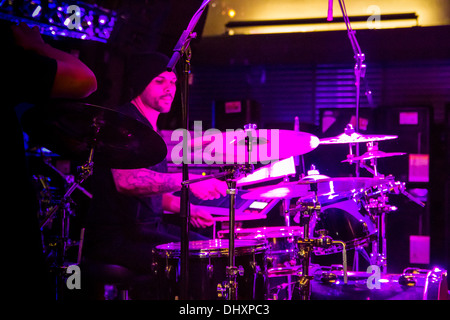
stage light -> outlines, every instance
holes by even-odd
[[[11,0],[0,2],[0,19],[10,21],[16,23],[25,22],[31,27],[38,26],[42,34],[54,37],[68,37],[103,42],[107,42],[112,31],[116,20],[116,12],[102,8],[96,5],[92,5],[78,1],[67,2],[60,0],[43,1],[39,0],[29,1],[17,1]]]

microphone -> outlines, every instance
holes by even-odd
[[[333,0],[328,0],[328,10],[327,21],[332,21],[333,19]]]

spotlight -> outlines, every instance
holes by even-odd
[[[30,27],[38,26],[42,34],[48,35],[54,37],[67,37],[104,42],[107,42],[112,31],[116,20],[116,12],[79,1],[71,1],[70,3],[62,0],[56,0],[48,1],[46,0],[20,1],[9,0],[11,1],[0,1],[0,19],[7,20],[15,23],[26,22]]]

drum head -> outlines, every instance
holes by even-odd
[[[303,237],[303,227],[295,226],[288,227],[286,226],[275,226],[271,227],[244,228],[236,228],[236,235],[237,239],[248,240],[254,239],[255,240],[262,240],[274,238],[300,237]],[[229,234],[229,230],[219,231],[219,237],[224,238],[228,238]]]

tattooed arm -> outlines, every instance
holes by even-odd
[[[129,195],[138,196],[148,196],[177,191],[181,189],[181,175],[174,173],[161,173],[143,168],[141,169],[112,169],[112,173],[118,192]]]
[[[153,195],[173,192],[181,190],[182,177],[181,173],[161,173],[142,168],[143,169],[112,169],[112,173],[118,192],[129,195],[136,196],[149,196]],[[190,189],[194,195],[204,200],[217,198],[226,195],[227,186],[225,182],[214,179],[191,184]],[[197,177],[197,175],[190,175],[191,179]]]

